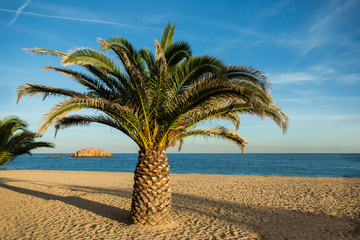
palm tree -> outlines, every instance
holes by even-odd
[[[57,71],[64,74],[87,88],[86,92],[82,92],[30,83],[20,86],[18,90],[18,101],[24,95],[41,95],[45,98],[51,95],[66,97],[46,113],[37,134],[43,134],[51,124],[58,130],[73,126],[100,123],[121,131],[136,143],[139,148],[138,162],[134,174],[134,184],[130,214],[132,222],[153,225],[167,222],[170,218],[171,195],[169,189],[170,171],[165,151],[178,143],[181,150],[185,138],[193,136],[212,137],[224,139],[237,144],[243,152],[247,141],[234,130],[221,126],[202,128],[199,124],[213,120],[230,120],[238,130],[241,114],[248,114],[271,118],[282,128],[285,134],[288,118],[275,104],[268,91],[269,85],[266,77],[262,72],[251,67],[235,66],[226,66],[217,58],[209,55],[193,56],[190,46],[186,41],[173,41],[175,26],[168,23],[163,32],[160,43],[155,40],[155,55],[148,48],[138,50],[124,37],[112,37],[107,40],[99,39],[101,52],[88,48],[76,49],[67,53],[39,48],[26,49],[29,53],[51,54],[61,58],[62,67],[45,66],[41,69]],[[98,114],[87,115],[81,114],[68,114],[85,108],[97,110]],[[86,69],[87,73],[76,71],[66,66],[78,65]],[[121,65],[103,52],[112,50]]]
[[[10,161],[16,157],[23,154],[27,154],[31,155],[31,151],[35,149],[43,147],[52,148],[55,146],[52,143],[44,142],[39,142],[35,141],[36,133],[31,132],[27,130],[28,124],[24,121],[18,118],[19,117],[9,116],[0,121],[0,166]]]

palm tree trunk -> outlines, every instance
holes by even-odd
[[[170,172],[166,154],[164,149],[148,149],[145,151],[139,151],[138,162],[134,174],[134,186],[133,190],[131,210],[130,214],[132,222],[135,223],[155,225],[169,222],[171,219],[170,213],[171,209],[171,196],[169,188]]]

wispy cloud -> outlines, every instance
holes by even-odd
[[[223,24],[222,25],[216,24],[220,27],[236,31],[240,34],[237,38],[232,37],[231,40],[236,41],[237,39],[242,41],[247,40],[246,45],[247,47],[257,45],[259,46],[267,44],[290,48],[298,52],[303,56],[307,55],[310,51],[326,46],[340,46],[350,48],[352,53],[355,51],[359,51],[358,42],[353,37],[357,30],[355,29],[350,32],[344,32],[344,28],[353,23],[354,19],[350,19],[354,10],[359,8],[359,1],[353,0],[332,0],[317,11],[309,22],[306,21],[303,27],[292,32],[282,32],[275,34],[272,32],[261,31]],[[271,9],[264,10],[257,19],[262,19],[276,15],[293,2],[292,0],[283,0]],[[252,38],[245,38],[249,36]]]
[[[294,89],[291,91],[297,95],[303,96],[307,96],[316,94],[316,91],[315,90],[299,89]]]
[[[295,0],[283,0],[279,2],[272,8],[265,9],[262,13],[261,11],[261,15],[258,16],[258,19],[263,19],[279,14],[283,9],[294,1]]]
[[[304,45],[303,52],[306,53],[317,47],[322,45],[325,43],[330,41],[335,42],[340,42],[337,36],[340,35],[333,35],[339,25],[342,25],[343,16],[347,14],[350,9],[354,6],[355,1],[353,0],[343,1],[339,1],[335,0],[329,3],[330,7],[322,11],[325,13],[320,13],[318,17],[315,21],[310,27],[308,32],[307,45]]]
[[[301,98],[282,98],[278,100],[278,102],[283,103],[296,103],[296,104],[304,102],[303,101],[303,99]]]
[[[336,73],[335,69],[331,68],[324,64],[317,64],[319,65],[315,65],[310,68],[311,72],[314,72],[318,74],[319,75],[329,75],[336,74]]]
[[[300,32],[300,34],[290,35],[285,34],[278,39],[281,42],[299,49],[302,53],[304,55],[317,48],[322,47],[327,44],[336,45],[352,45],[351,36],[344,34],[343,30],[349,20],[347,17],[349,13],[358,7],[356,0],[348,0],[342,1],[336,0],[332,0],[321,9],[318,12],[313,21],[305,30]]]
[[[143,21],[146,23],[155,23],[153,24],[162,23],[168,21],[168,19],[172,17],[172,15],[171,13],[167,13],[165,14],[151,15],[147,15],[143,16]]]
[[[285,103],[293,103],[299,105],[306,105],[310,106],[311,104],[313,107],[315,102],[317,106],[321,106],[323,108],[331,106],[331,108],[336,108],[341,105],[345,104],[347,105],[358,106],[360,99],[359,97],[339,97],[332,95],[325,95],[320,91],[292,90],[290,95],[279,99],[278,102]],[[294,106],[296,105],[291,105]]]
[[[360,73],[357,73],[353,74],[347,74],[339,77],[339,80],[344,83],[349,84],[360,84]]]
[[[316,67],[316,66],[311,68],[305,72],[298,72],[276,73],[272,73],[268,74],[270,83],[275,84],[302,84],[307,82],[312,83],[318,83],[326,81],[334,82],[342,84],[356,85],[360,85],[360,73],[348,73],[338,72],[331,68],[321,67],[322,66]],[[302,92],[299,90],[298,94],[305,95],[309,92]],[[311,94],[311,90],[309,93]]]
[[[269,74],[269,79],[271,83],[276,84],[287,84],[300,83],[318,80],[316,75],[311,73],[297,72],[292,72],[290,73],[281,73]]]
[[[0,65],[0,69],[6,71],[10,71],[23,72],[23,69],[22,68],[12,67],[7,66],[3,65]]]
[[[325,121],[336,121],[355,120],[359,120],[360,118],[360,116],[358,115],[352,114],[354,115],[349,114],[339,115],[326,115],[308,114],[297,114],[299,115],[294,115],[292,116],[294,120],[311,121],[316,121],[320,120]]]
[[[77,18],[73,17],[61,16],[44,14],[38,13],[21,11],[18,13],[18,11],[0,8],[0,11],[5,12],[12,12],[16,13],[23,15],[46,18],[61,19],[65,20],[74,21],[85,22],[103,24],[114,25],[122,27],[138,29],[147,30],[151,30],[162,31],[162,29],[160,28],[147,27],[143,26],[138,26],[126,24],[122,24],[122,23],[108,21],[93,19]]]
[[[19,16],[22,12],[24,8],[28,6],[30,4],[31,0],[27,0],[26,2],[15,11],[14,10],[15,14],[15,15],[11,22],[8,25],[8,27],[12,26],[16,21]]]

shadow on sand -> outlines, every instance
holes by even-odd
[[[282,208],[278,208],[241,204],[215,200],[189,194],[172,193],[173,198],[172,203],[174,212],[181,216],[181,219],[185,219],[190,215],[198,215],[217,220],[235,228],[242,229],[251,229],[260,235],[262,239],[290,239],[295,238],[299,239],[299,232],[303,234],[304,239],[346,239],[357,239],[360,235],[360,227],[359,222],[349,217],[336,217],[322,213],[316,213],[304,212]],[[118,221],[122,223],[129,224],[129,211],[112,206],[78,197],[64,197],[44,192],[8,185],[7,182],[27,182],[25,181],[7,178],[0,178],[0,187],[20,193],[48,200],[57,200],[84,210],[89,211],[103,217]],[[114,189],[98,188],[74,185],[55,185],[38,183],[30,182],[28,183],[39,185],[68,189],[78,193],[109,194],[126,198],[131,198],[132,189],[127,188],[121,189]]]
[[[6,182],[11,182],[17,181],[14,179],[0,178],[0,187],[20,193],[40,198],[46,200],[55,200],[60,201],[66,204],[76,207],[80,209],[89,211],[103,217],[120,222],[127,224],[130,224],[129,219],[129,211],[101,203],[74,196],[70,196],[64,197],[53,194],[30,189],[13,186],[6,184]]]

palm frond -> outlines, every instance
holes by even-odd
[[[148,73],[149,75],[151,70],[152,70],[155,63],[155,57],[153,53],[147,48],[143,49],[142,48],[139,52],[139,53],[141,57],[145,62],[147,66]]]
[[[220,101],[218,100],[234,102],[234,101],[251,104],[255,111],[260,111],[263,104],[268,104],[269,100],[267,99],[267,95],[259,89],[252,85],[244,83],[240,86],[238,84],[236,85],[228,81],[220,81],[216,79],[208,79],[204,81],[197,82],[186,89],[178,96],[176,98],[167,108],[168,114],[172,116],[172,119],[177,118],[174,116],[180,116],[186,113],[199,106],[205,105],[211,103],[211,101]]]
[[[0,166],[1,166],[10,161],[14,158],[14,156],[8,152],[3,150],[0,150]]]
[[[289,119],[281,110],[281,109],[275,106],[271,106],[273,107],[266,108],[264,109],[265,113],[265,115],[274,121],[282,130],[284,135],[286,134],[288,127],[288,123]]]
[[[32,155],[31,151],[32,151],[39,148],[53,148],[56,146],[52,143],[41,141],[37,141],[31,140],[26,142],[25,143],[25,144],[19,146],[18,148],[14,149],[13,153],[16,157],[17,156],[24,154],[27,154]]]
[[[247,143],[247,141],[239,134],[237,132],[227,128],[225,127],[220,126],[216,127],[203,129],[196,129],[187,131],[187,132],[180,136],[178,140],[193,136],[195,137],[198,136],[205,138],[206,140],[211,137],[223,139],[236,144],[237,145],[241,148],[241,152],[243,153]]]
[[[106,55],[99,52],[90,48],[81,48],[71,51],[71,52],[68,56],[61,61],[65,66],[72,65],[76,65],[85,66],[89,64],[106,70],[112,73],[116,73],[121,72],[120,67],[110,58]]]
[[[37,135],[39,136],[45,132],[46,132],[49,127],[57,122],[67,115],[67,114],[71,112],[80,110],[88,107],[87,103],[81,102],[76,102],[72,99],[67,99],[63,101],[62,101],[57,104],[46,113],[43,118],[40,124]]]
[[[49,112],[45,114],[42,120],[41,125],[38,131],[38,135],[44,133],[51,125],[55,125],[71,112],[78,111],[85,108],[97,110],[101,111],[113,118],[117,118],[119,119],[118,123],[125,129],[130,133],[132,133],[141,137],[141,143],[147,146],[148,143],[144,136],[141,126],[144,117],[138,114],[132,109],[127,106],[122,106],[116,103],[103,99],[87,97],[88,98],[75,98],[67,99],[54,106]]]
[[[228,79],[239,82],[240,81],[246,81],[253,84],[258,87],[265,91],[270,88],[270,85],[266,77],[263,72],[252,67],[240,66],[235,65],[231,65],[226,67],[228,76]]]
[[[180,63],[174,75],[176,87],[175,85],[173,90],[177,93],[181,88],[185,89],[194,82],[199,80],[200,77],[209,74],[211,74],[215,76],[219,79],[225,78],[225,72],[223,63],[215,57],[204,55],[200,56],[193,56],[186,60]]]
[[[171,25],[171,24],[169,21],[165,28],[162,35],[160,43],[161,48],[165,51],[173,45],[173,38],[175,31],[176,25]]]
[[[105,51],[110,49],[115,51],[114,52],[118,54],[119,53],[115,50],[120,50],[124,52],[131,63],[131,64],[135,64],[136,62],[137,57],[138,53],[136,49],[131,43],[130,41],[123,37],[112,37],[107,40],[106,41],[98,37],[98,41],[101,43],[100,48],[104,51]],[[122,54],[121,54],[117,57],[122,58]]]
[[[135,48],[126,38],[120,37],[112,37],[106,41],[100,38],[97,39],[101,43],[100,47],[104,51],[111,49],[118,57],[122,63],[126,71],[130,78],[134,78],[140,80],[140,84],[144,83],[145,74],[141,74],[146,72],[146,67],[144,61],[139,53]]]
[[[158,72],[155,78],[152,78],[149,83],[150,83],[150,87],[152,88],[152,97],[154,104],[154,108],[157,109],[161,106],[162,106],[164,101],[168,98],[169,92],[168,87],[169,89],[169,85],[170,75],[168,72],[166,59],[163,50],[157,40],[155,40],[156,50],[156,56],[157,70]]]
[[[43,95],[43,99],[45,99],[50,95],[56,96],[77,97],[84,97],[85,95],[78,92],[66,89],[51,87],[49,87],[37,84],[28,83],[20,86],[18,88],[17,94],[18,98],[17,99],[17,104],[23,95],[24,96]]]
[[[75,115],[71,115],[73,116],[65,117],[63,118],[56,123],[55,128],[56,129],[55,136],[56,136],[59,130],[74,126],[86,126],[92,123],[97,123],[108,126],[112,128],[116,129],[122,132],[130,138],[136,142],[139,142],[139,139],[135,136],[139,135],[137,134],[126,126],[127,124],[122,125],[120,120],[119,118],[112,118],[107,116],[101,115],[91,116]],[[115,122],[115,119],[119,120]]]
[[[32,149],[43,147],[54,147],[53,143],[35,141],[36,137],[35,136],[36,134],[27,130],[28,124],[17,117],[13,116],[9,116],[3,120],[0,120],[0,166],[13,159],[17,156],[25,153],[30,154]]]
[[[27,131],[20,131],[11,135],[7,142],[4,146],[8,151],[13,152],[13,150],[20,146],[21,145],[25,142],[29,140],[33,139],[36,137],[36,133],[34,133]]]
[[[143,86],[144,81],[144,77],[140,71],[139,71],[138,67],[136,60],[132,54],[133,54],[129,49],[125,48],[120,44],[111,44],[108,42],[104,40],[99,38],[99,42],[101,43],[101,47],[105,50],[111,49],[112,50],[117,54],[123,65],[129,77],[133,84],[133,87],[138,85]],[[124,39],[121,38],[115,38],[120,41]]]
[[[176,68],[177,64],[179,64],[182,60],[187,59],[192,56],[192,51],[189,43],[188,43],[184,41],[177,41],[170,47],[166,49],[165,53],[165,57],[167,60],[168,67],[172,69],[171,70],[170,72],[173,72]]]
[[[77,71],[72,70],[67,68],[63,68],[47,66],[40,68],[46,70],[53,70],[61,73],[66,75],[70,77],[90,90],[95,94],[99,96],[103,96],[109,99],[118,97],[116,93],[120,92],[124,93],[123,89],[118,84],[117,86],[117,81],[114,77],[110,76],[100,69],[98,68],[92,68],[91,66],[87,66],[92,69],[94,74],[98,77],[98,79],[82,73]]]
[[[64,58],[68,57],[69,54],[64,53],[59,51],[49,50],[50,49],[34,48],[30,49],[24,48],[23,51],[24,49],[27,53],[34,54],[48,54],[59,57]]]
[[[138,94],[137,87],[133,85],[134,83],[127,75],[122,72],[114,73],[109,73],[102,71],[102,69],[92,65],[87,65],[86,68],[102,82],[109,88],[113,91],[114,94],[118,95],[118,99],[121,98],[125,101],[124,104],[126,103],[128,98],[131,102],[138,102]],[[101,97],[101,94],[98,96]]]
[[[28,125],[28,123],[22,120],[16,116],[9,116],[1,120],[0,118],[0,140],[2,136],[3,137],[12,135],[13,133],[20,130],[24,131],[27,129]],[[1,144],[1,140],[0,142]]]

